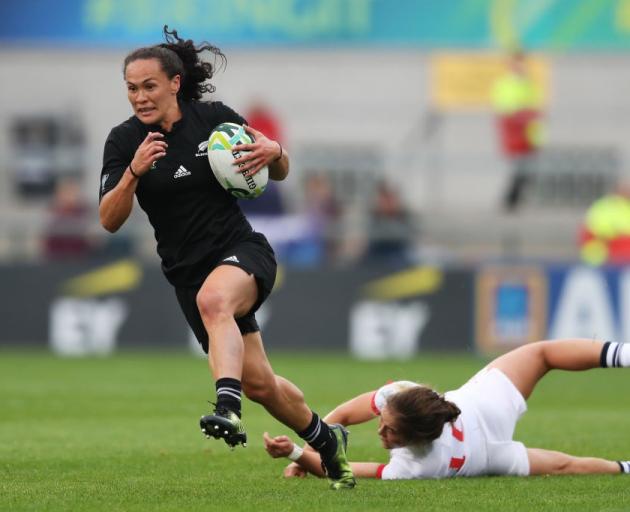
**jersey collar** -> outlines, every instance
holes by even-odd
[[[178,104],[180,109],[181,114],[181,118],[177,121],[173,123],[171,130],[167,132],[159,125],[145,125],[150,132],[158,132],[163,133],[166,135],[170,135],[175,133],[181,129],[185,124],[185,121],[187,117],[190,107],[188,102],[180,100],[178,100]]]

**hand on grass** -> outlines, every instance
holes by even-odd
[[[271,457],[276,458],[287,457],[293,451],[293,441],[287,436],[277,436],[272,438],[266,431],[263,435],[264,444],[266,450]]]
[[[283,474],[285,478],[293,478],[291,477],[305,478],[307,475],[307,471],[298,464],[296,462],[292,462],[284,469]]]

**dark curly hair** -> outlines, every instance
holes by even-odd
[[[123,72],[126,72],[128,64],[136,60],[147,59],[158,59],[162,68],[170,80],[178,74],[182,78],[178,97],[184,100],[199,100],[204,93],[211,93],[215,91],[215,87],[207,81],[211,79],[217,69],[217,58],[220,62],[220,67],[226,68],[227,59],[220,49],[206,42],[196,45],[191,39],[185,40],[180,38],[176,30],[169,31],[167,24],[163,29],[165,43],[152,46],[139,48],[128,54],[124,61]],[[199,54],[207,50],[214,55],[215,64],[200,60]]]
[[[456,420],[462,411],[453,403],[447,400],[435,391],[425,386],[415,386],[392,395],[387,402],[387,410],[392,415],[395,429],[406,444],[427,444],[438,438],[441,434],[445,424]]]

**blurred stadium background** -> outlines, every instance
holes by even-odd
[[[251,123],[282,141],[292,158],[290,179],[243,206],[253,224],[271,239],[281,264],[275,291],[257,315],[276,371],[298,383],[314,409],[324,414],[340,402],[390,379],[416,379],[450,390],[479,368],[490,355],[544,337],[583,336],[630,341],[630,274],[624,265],[591,265],[581,262],[584,216],[592,203],[628,180],[630,167],[630,0],[1,0],[0,9],[0,510],[9,510],[247,510],[303,510],[306,502],[325,510],[438,510],[472,505],[475,510],[623,510],[630,504],[630,492],[624,477],[491,478],[420,482],[362,482],[354,494],[323,493],[324,481],[280,481],[282,461],[271,461],[262,448],[262,432],[289,433],[260,407],[244,401],[250,448],[232,452],[201,437],[195,422],[206,406],[211,383],[193,337],[161,272],[150,227],[139,207],[118,234],[108,235],[98,224],[97,202],[103,145],[110,129],[131,115],[122,75],[122,59],[131,48],[158,43],[164,23],[196,41],[209,40],[227,53],[228,68],[216,75],[214,95],[247,117]],[[628,457],[628,416],[622,397],[627,389],[627,373],[607,370],[580,375],[554,374],[542,382],[515,434],[528,445],[611,458]],[[534,142],[526,160],[505,150],[505,134],[515,97],[496,93],[515,48],[524,51],[528,80],[536,96],[527,107],[536,114],[522,132]],[[351,458],[384,462],[386,455],[375,443],[374,424],[352,428]],[[505,195],[524,161],[527,184],[517,205],[506,205]]]
[[[282,264],[276,290],[260,315],[268,349],[344,351],[361,358],[409,358],[427,349],[493,353],[544,337],[573,336],[630,339],[630,276],[624,268],[581,265],[578,236],[588,206],[628,177],[630,118],[630,0],[453,0],[445,3],[428,0],[130,0],[2,1],[0,10],[0,347],[45,347],[66,355],[108,354],[119,349],[142,347],[195,347],[172,293],[160,274],[152,233],[139,207],[119,234],[109,235],[98,225],[97,198],[103,143],[110,129],[130,115],[121,71],[123,57],[132,48],[159,42],[164,23],[196,41],[210,40],[228,56],[228,68],[215,76],[216,98],[276,133],[292,156],[291,178],[245,207],[253,224],[270,237]],[[503,196],[511,178],[511,162],[502,151],[492,88],[505,69],[506,55],[518,47],[524,51],[539,93],[544,134],[519,208],[504,209]]]

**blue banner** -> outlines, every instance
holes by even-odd
[[[0,40],[1,44],[129,47],[155,43],[161,40],[161,27],[166,24],[179,30],[182,35],[197,41],[207,40],[220,45],[255,47],[264,46],[364,46],[492,49],[507,48],[517,45],[536,50],[580,49],[630,50],[630,0],[447,0],[189,0],[3,0],[0,4]]]

